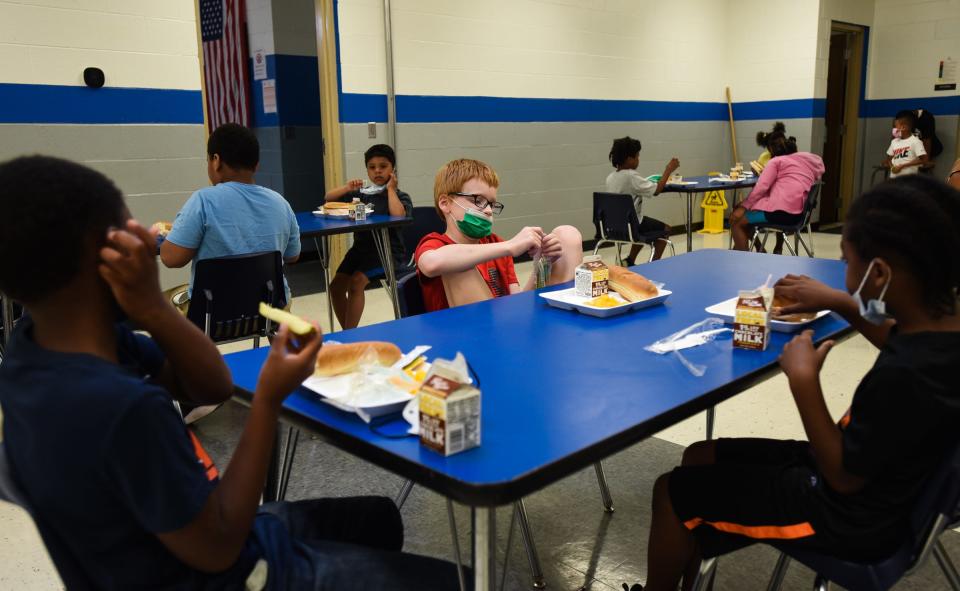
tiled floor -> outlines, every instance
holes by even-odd
[[[655,477],[677,463],[683,446],[704,437],[705,418],[697,415],[603,462],[618,510],[610,517],[602,512],[593,470],[585,471],[532,495],[525,501],[550,589],[619,589],[620,582],[644,580],[650,490]],[[400,479],[311,438],[300,444],[288,495],[289,499],[366,493],[393,496],[400,487]],[[778,375],[717,406],[716,431],[719,436],[803,437],[802,427],[784,378]],[[58,589],[60,583],[29,519],[21,510],[0,502],[0,589]],[[406,550],[450,558],[449,530],[442,498],[417,486],[403,510],[407,532]],[[829,408],[837,416],[846,408],[860,378],[872,364],[877,352],[858,335],[840,343],[829,355],[822,379]],[[722,559],[716,590],[763,589],[776,556],[767,547],[755,547]],[[228,405],[198,425],[198,433],[219,465],[225,466],[239,433],[238,428],[245,411],[236,405]],[[506,581],[506,589],[528,589],[528,566],[518,535],[514,535]],[[948,588],[933,561],[897,586],[898,590]],[[382,289],[368,291],[364,325],[393,319],[391,309]],[[294,298],[294,312],[327,322],[324,293]],[[817,234],[814,238],[818,257],[839,258],[839,235]],[[790,569],[784,589],[808,589],[812,584],[812,573],[796,564]],[[317,280],[309,265],[291,273],[294,291],[308,289]],[[728,235],[695,236],[694,248],[726,248]],[[943,538],[950,554],[960,561],[960,535],[951,532]],[[458,508],[459,531],[464,548],[470,519],[465,509]],[[510,511],[502,510],[500,514],[501,550],[505,544]],[[529,272],[530,264],[518,265],[520,277]],[[678,252],[683,250],[683,237],[677,237]],[[601,251],[612,262],[613,250]]]

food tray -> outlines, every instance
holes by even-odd
[[[606,308],[602,308],[586,305],[586,302],[593,298],[580,297],[575,294],[575,288],[569,288],[561,290],[541,293],[538,295],[545,299],[550,306],[566,310],[575,310],[581,313],[602,318],[619,315],[632,310],[636,310],[653,306],[663,303],[673,292],[659,288],[658,295],[648,299],[632,303],[624,301],[622,305]],[[610,295],[615,298],[623,300],[619,295],[611,290]]]
[[[736,303],[739,297],[734,297],[705,308],[705,310],[708,314],[721,318],[727,323],[733,323],[735,315]],[[818,319],[831,313],[826,310],[822,310],[817,313],[816,318],[800,322],[788,322],[771,318],[770,325],[771,330],[778,332],[789,333],[797,332]]]
[[[349,209],[337,209],[325,211],[321,208],[311,212],[316,217],[348,218],[353,218],[353,212]],[[366,209],[368,216],[374,212],[374,208],[368,205]]]

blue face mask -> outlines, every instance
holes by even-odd
[[[887,316],[883,299],[891,280],[889,277],[877,299],[870,299],[865,305],[860,294],[876,260],[877,259],[873,259],[868,266],[863,278],[856,292],[852,294],[853,299],[857,302],[860,314],[866,321],[874,325],[881,325],[886,321]]]

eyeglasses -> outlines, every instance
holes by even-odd
[[[449,195],[468,198],[478,210],[482,211],[488,207],[491,208],[493,214],[498,215],[503,212],[504,206],[502,203],[496,201],[492,202],[488,200],[480,194],[473,194],[458,192],[454,192]]]

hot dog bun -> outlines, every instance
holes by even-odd
[[[777,320],[785,322],[803,322],[811,320],[816,317],[816,312],[803,312],[784,315],[778,314],[779,309],[788,306],[796,304],[795,300],[775,293],[772,304],[774,313],[773,317]]]
[[[317,355],[315,376],[331,376],[349,373],[357,369],[361,361],[365,359],[369,349],[382,366],[391,366],[402,357],[401,351],[396,345],[386,342],[369,341],[347,344],[325,344]]]
[[[334,202],[327,202],[322,206],[326,209],[352,209],[355,205],[351,203],[341,202],[332,201]]]
[[[616,292],[626,300],[630,302],[635,302],[645,300],[657,296],[659,292],[656,286],[646,278],[623,267],[613,265],[609,265],[609,272],[608,287]]]
[[[162,236],[166,236],[172,229],[172,223],[167,221],[158,221],[153,224],[152,228],[157,230],[158,234]]]

